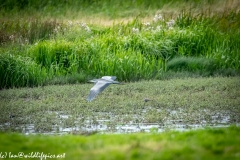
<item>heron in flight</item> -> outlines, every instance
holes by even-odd
[[[87,101],[91,102],[89,101],[91,101],[101,92],[107,87],[111,84],[119,84],[119,82],[118,81],[114,81],[116,78],[116,76],[103,76],[103,77],[99,79],[95,79],[88,81],[90,82],[94,82],[95,85],[91,88],[89,95],[87,99]]]

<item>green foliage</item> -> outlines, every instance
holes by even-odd
[[[15,87],[34,86],[41,85],[46,77],[46,73],[43,69],[42,71],[39,65],[38,65],[33,61],[29,58],[19,56],[15,56],[12,54],[0,54],[0,89],[5,88]]]
[[[231,75],[238,74],[240,69],[240,55],[239,50],[240,38],[240,13],[235,10],[226,11],[220,14],[204,10],[197,14],[192,10],[186,11],[186,8],[176,17],[158,14],[148,22],[143,23],[141,14],[136,15],[135,19],[126,23],[115,23],[111,26],[103,26],[92,24],[81,23],[77,21],[70,21],[57,22],[56,20],[50,21],[40,18],[13,20],[6,18],[0,20],[3,24],[0,28],[0,41],[2,46],[1,51],[5,54],[11,53],[28,58],[45,71],[48,78],[44,83],[65,83],[82,82],[89,77],[99,77],[105,75],[116,75],[120,81],[135,81],[141,79],[147,79],[163,77],[163,74],[167,71],[197,72],[201,75],[212,75],[216,74]],[[82,9],[88,13],[95,11],[106,11],[117,10],[110,4],[114,3],[119,4],[119,10],[126,10],[126,4],[133,3],[133,0],[126,3],[114,1],[109,2],[97,1],[67,1],[62,2],[44,1],[40,4],[45,7],[47,13],[53,13],[55,7],[59,6],[59,12],[69,7],[73,7],[79,5],[84,8],[85,5],[92,4],[90,8],[96,5],[101,7],[97,9]],[[25,11],[33,9],[41,13],[37,7],[40,1],[25,1],[20,7],[17,1],[7,1],[3,3],[7,14],[10,10]],[[151,3],[156,3],[160,7],[165,4],[172,6],[179,3],[161,1],[163,2],[148,2],[139,0],[133,5],[140,10],[140,8],[151,7]],[[205,2],[194,1],[193,4],[215,4],[215,1],[203,1]],[[22,52],[17,52],[11,46],[20,46]],[[182,3],[189,4],[183,0]],[[76,13],[74,9],[70,12]],[[13,7],[6,7],[11,4]]]
[[[173,159],[173,160],[184,159],[206,159],[221,160],[230,159],[235,160],[239,159],[239,146],[240,140],[238,135],[240,130],[240,128],[233,125],[232,127],[215,129],[197,130],[185,132],[178,132],[172,131],[159,134],[127,134],[123,135],[115,134],[106,135],[102,134],[98,134],[89,136],[66,135],[62,136],[32,135],[26,136],[18,134],[0,134],[1,142],[0,148],[2,152],[2,156],[7,156],[4,158],[9,158],[9,154],[16,155],[21,152],[26,156],[32,153],[42,153],[46,156],[54,155],[63,156],[58,159],[74,159],[89,159],[93,160],[104,159],[127,159],[131,160],[136,159],[164,159],[168,160]]]
[[[57,22],[53,20],[47,21],[42,21],[38,19],[32,19],[31,18],[27,19],[9,20],[4,19],[0,19],[1,26],[0,27],[0,46],[2,46],[10,43],[19,44],[31,44],[37,41],[42,40],[49,39],[53,34],[54,36],[54,29],[58,26]]]
[[[124,0],[120,1],[116,0],[107,1],[103,0],[97,0],[99,1],[91,0],[88,1],[84,0],[77,0],[79,1],[71,0],[66,1],[56,0],[40,0],[42,1],[36,0],[0,0],[0,9],[7,12],[18,12],[24,10],[26,10],[34,12],[41,12],[44,14],[45,11],[51,11],[52,14],[65,14],[70,10],[77,12],[81,11],[86,13],[87,14],[97,14],[101,13],[108,16],[113,18],[117,16],[126,17],[126,16],[135,15],[133,8],[138,8],[142,10],[141,12],[144,12],[144,10],[148,10],[150,7],[156,10],[156,9],[161,8],[166,4],[174,2],[174,0],[168,1],[170,0],[164,0],[160,1],[150,0],[147,1],[143,0],[138,0],[132,1],[134,0],[127,1],[129,0]],[[182,0],[183,4],[186,0]]]
[[[40,42],[33,47],[34,49],[29,52],[33,55],[31,55],[40,66],[46,68],[50,73],[53,69],[54,74],[60,75],[61,74],[65,74],[78,71],[77,70],[77,68],[75,66],[76,63],[78,63],[78,60],[72,49],[68,42],[50,43],[43,41],[45,42]]]
[[[196,57],[177,57],[172,59],[168,62],[167,66],[169,70],[180,71],[198,72],[202,72],[202,74],[206,74],[213,75],[214,71],[216,71],[217,64],[216,63],[213,59],[202,58]]]
[[[100,76],[105,75],[117,75],[120,80],[137,80],[143,78],[150,78],[156,75],[158,71],[162,66],[162,59],[158,60],[154,57],[149,55],[140,53],[140,51],[134,48],[136,46],[126,47],[122,46],[122,44],[126,44],[133,39],[130,37],[117,37],[109,35],[103,35],[97,39],[84,40],[71,42],[61,41],[50,41],[40,42],[32,48],[29,52],[36,62],[48,70],[53,70],[53,73],[59,75],[64,74],[68,74],[77,73],[82,71],[88,75]],[[137,38],[140,39],[141,37]]]
[[[72,73],[74,74],[64,75],[56,76],[45,82],[45,84],[52,85],[60,84],[61,85],[68,83],[69,84],[83,83],[87,81],[88,80],[88,76],[86,74],[82,73]]]

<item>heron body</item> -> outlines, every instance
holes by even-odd
[[[101,92],[107,87],[111,84],[119,84],[119,82],[118,81],[114,81],[116,78],[116,76],[103,76],[102,78],[98,79],[94,79],[89,81],[89,82],[93,82],[95,84],[91,89],[89,95],[87,99],[87,101],[91,101]]]

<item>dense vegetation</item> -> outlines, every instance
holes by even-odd
[[[0,18],[1,23],[0,32],[0,88],[43,85],[51,83],[69,83],[84,82],[91,77],[99,77],[105,75],[116,75],[120,81],[134,81],[142,79],[160,79],[172,72],[190,72],[190,73],[204,76],[215,75],[234,75],[239,74],[240,66],[239,40],[240,34],[240,17],[239,8],[234,6],[240,2],[232,1],[227,2],[228,7],[222,8],[226,3],[219,6],[220,2],[216,1],[198,1],[190,2],[182,0],[177,2],[173,1],[107,1],[40,1],[23,0],[21,1],[4,1],[0,7],[2,16]],[[106,25],[94,23],[86,23],[80,18],[87,15],[91,18],[102,16],[115,21],[110,25]],[[158,11],[166,6],[176,7],[178,4],[181,8],[176,12],[167,13]],[[215,11],[212,6],[218,6],[221,11]],[[192,9],[184,8],[180,3],[190,7]],[[202,9],[204,5],[209,7],[206,9]],[[121,18],[130,19],[121,21]]]

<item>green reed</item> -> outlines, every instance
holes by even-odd
[[[155,76],[159,71],[162,67],[162,60],[160,59],[158,60],[154,57],[150,55],[145,55],[133,49],[129,49],[125,48],[118,44],[118,42],[125,41],[124,38],[111,37],[111,38],[105,36],[100,39],[89,41],[82,42],[82,41],[69,42],[63,41],[48,41],[40,42],[36,45],[32,47],[29,51],[30,56],[34,58],[37,63],[44,68],[56,75],[64,75],[77,73],[82,72],[88,75],[96,76],[111,75],[116,75],[122,80],[135,80],[143,78],[150,78]],[[116,43],[117,44],[112,45],[112,43]]]
[[[0,54],[0,89],[4,88],[15,87],[34,86],[41,85],[44,80],[46,77],[46,72],[39,67],[41,66],[38,65],[33,61],[29,58],[18,56],[16,56],[12,54]]]
[[[19,80],[19,86],[28,86],[29,84],[44,83],[53,80],[53,83],[73,83],[78,81],[82,82],[91,77],[97,77],[105,75],[116,75],[119,80],[132,81],[159,77],[170,70],[181,71],[199,72],[205,75],[212,75],[225,69],[236,70],[238,73],[240,69],[239,39],[240,35],[240,13],[232,11],[212,15],[207,12],[203,12],[199,14],[195,14],[190,10],[189,12],[183,11],[176,18],[162,15],[157,15],[147,22],[143,22],[140,15],[133,20],[127,23],[118,23],[111,26],[102,26],[69,21],[62,23],[54,21],[35,20],[27,21],[28,20],[14,22],[9,20],[1,20],[5,23],[1,26],[1,41],[6,45],[2,52],[6,55],[11,52],[4,53],[8,50],[7,42],[12,44],[9,48],[12,53],[19,60],[22,58],[30,64],[25,66],[20,63],[21,69],[30,73],[34,70],[25,68],[30,67],[37,68],[46,75],[42,76],[36,76],[37,81],[33,83],[24,83]],[[25,78],[30,76],[25,76],[16,72],[8,72],[3,65],[9,66],[13,63],[18,63],[11,59],[11,63],[5,62],[8,57],[4,56],[1,60],[2,69],[0,74],[16,77]],[[25,46],[20,53],[10,48],[15,45]],[[15,86],[18,81],[13,82],[8,85],[2,83],[2,87],[7,87]],[[8,80],[6,76],[2,76],[3,82]]]

